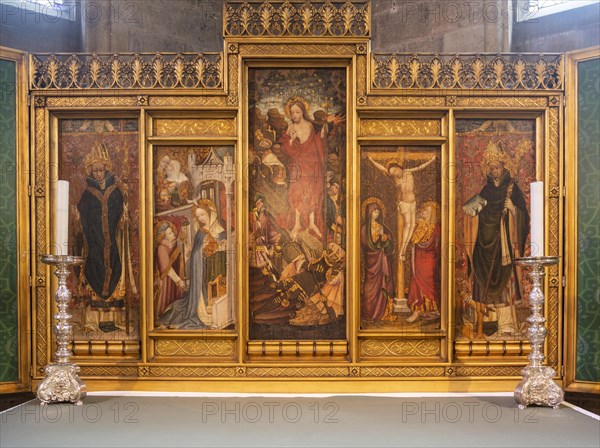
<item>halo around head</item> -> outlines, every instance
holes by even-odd
[[[385,207],[381,200],[377,198],[373,197],[370,197],[363,202],[361,209],[361,215],[362,219],[366,221],[366,210],[369,205],[373,203],[377,204],[381,211],[384,216],[386,213]]]
[[[290,118],[291,116],[291,108],[294,104],[301,103],[304,108],[306,113],[310,112],[309,111],[309,104],[307,100],[301,97],[297,96],[293,97],[291,97],[287,102],[284,109],[286,117]]]

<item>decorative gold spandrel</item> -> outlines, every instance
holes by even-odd
[[[425,339],[408,340],[400,339],[395,339],[391,340],[364,340],[360,342],[361,356],[366,358],[381,357],[424,357],[439,356],[441,352],[441,343],[439,340]]]
[[[376,89],[491,89],[514,90],[559,90],[563,88],[563,54],[532,55],[526,54],[478,54],[472,55],[412,54],[373,54],[372,59],[371,88]]]
[[[445,107],[445,102],[444,97],[440,96],[375,96],[371,95],[366,97],[364,103],[359,103],[358,106],[363,107],[379,107],[384,108],[407,107],[419,108],[424,107]]]
[[[509,96],[499,96],[495,97],[481,96],[456,96],[456,101],[450,106],[457,107],[470,108],[480,107],[499,108],[497,107],[510,108],[544,108],[546,104],[546,96],[525,96],[521,97]]]
[[[251,43],[247,44],[240,44],[239,49],[240,56],[272,55],[317,56],[348,56],[350,57],[356,54],[356,45],[344,44],[305,44],[300,46],[292,44],[280,44],[276,43],[272,44],[264,43]]]
[[[153,122],[155,136],[216,136],[220,137],[235,136],[236,132],[236,128],[235,121],[231,119],[205,119],[198,118],[194,119],[155,119]]]
[[[137,367],[133,366],[95,366],[85,365],[80,367],[80,376],[85,377],[138,377],[139,371]]]
[[[360,121],[359,136],[363,137],[388,136],[437,136],[441,134],[441,129],[439,120],[382,119],[365,119]]]
[[[148,368],[148,376],[153,377],[158,377],[175,378],[179,377],[188,378],[231,378],[237,376],[237,371],[235,367],[190,367],[170,366],[166,367],[160,366],[152,366]]]
[[[246,377],[257,377],[261,378],[276,377],[280,378],[285,377],[292,377],[296,378],[300,377],[349,377],[349,367],[248,367],[246,371]]]
[[[392,377],[392,378],[413,377],[440,377],[444,376],[444,367],[414,367],[410,366],[404,367],[388,366],[376,367],[364,366],[360,368],[360,377],[383,377],[387,378]]]
[[[370,16],[370,1],[328,1],[323,2],[297,1],[281,1],[266,2],[254,1],[241,3],[237,2],[224,2],[224,24],[223,31],[225,37],[310,37],[314,38],[331,37],[369,37],[371,25]]]
[[[231,340],[157,340],[155,343],[155,354],[159,356],[193,356],[216,357],[223,357],[230,358],[234,355],[235,349],[235,341]]]
[[[223,53],[160,53],[114,54],[81,53],[77,54],[30,54],[30,86],[31,90],[72,89],[221,89],[223,85]]]
[[[228,105],[227,100],[228,96],[159,96],[149,96],[149,106],[154,107],[170,107],[174,108],[183,107],[224,107]]]
[[[455,376],[460,377],[520,377],[522,366],[506,366],[497,365],[493,366],[455,366]]]
[[[64,97],[60,96],[48,96],[46,99],[46,106],[49,107],[59,108],[86,107],[100,108],[107,107],[113,108],[116,107],[133,107],[138,105],[135,96],[116,96],[104,97],[96,96],[91,98],[83,96],[79,97],[68,96]]]

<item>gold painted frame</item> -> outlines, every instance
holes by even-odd
[[[146,180],[145,192],[147,197],[146,222],[153,223],[153,204],[154,199],[153,162],[154,147],[167,145],[171,146],[216,145],[233,146],[235,157],[234,164],[237,176],[239,171],[237,130],[238,126],[236,112],[230,109],[212,110],[163,110],[153,109],[146,112],[145,128]],[[154,328],[153,306],[147,301],[144,311],[146,335],[142,350],[144,362],[168,363],[194,360],[199,362],[230,363],[240,359],[239,329],[241,316],[240,309],[239,280],[233,290],[236,307],[236,328],[232,330],[214,330],[192,331],[177,330],[161,331]],[[145,271],[146,282],[146,291],[153,291],[153,262],[147,262]],[[149,256],[153,257],[153,232],[146,232],[144,246],[150,249]],[[237,188],[239,181],[235,181],[236,187],[234,194],[236,205],[236,229],[239,224],[239,199]],[[234,244],[239,248],[239,232],[236,232]],[[232,270],[236,270],[239,264],[239,256]]]
[[[80,88],[54,80],[51,86],[42,88],[36,78],[66,62],[69,55],[57,55],[52,63],[48,55],[31,65],[32,193],[31,204],[32,242],[43,249],[51,220],[46,169],[54,149],[52,119],[55,114],[102,116],[125,114],[139,115],[140,155],[140,182],[145,182],[146,205],[153,196],[151,174],[153,145],[230,144],[235,146],[236,174],[236,229],[244,229],[248,214],[247,153],[247,67],[260,65],[297,66],[304,64],[347,67],[347,82],[347,262],[348,346],[319,341],[309,346],[294,343],[268,346],[269,356],[248,354],[247,313],[244,308],[247,294],[247,233],[237,233],[236,293],[238,325],[235,331],[194,335],[187,332],[156,333],[152,328],[151,308],[141,303],[139,346],[124,348],[109,344],[89,345],[75,359],[90,390],[203,390],[237,392],[279,392],[484,391],[513,390],[526,363],[527,344],[495,343],[455,345],[452,310],[455,297],[452,256],[441,266],[448,306],[444,317],[447,329],[431,336],[415,334],[405,338],[383,332],[368,334],[358,332],[358,280],[360,262],[358,248],[360,175],[358,161],[361,144],[439,145],[448,179],[455,174],[455,121],[457,117],[536,118],[538,177],[546,181],[547,254],[562,256],[563,202],[562,136],[563,116],[562,55],[534,55],[547,69],[540,78],[511,55],[478,55],[480,63],[491,67],[500,60],[503,72],[524,68],[532,83],[521,78],[516,85],[485,84],[485,72],[479,73],[475,87],[463,86],[459,77],[449,90],[439,83],[426,88],[385,87],[376,82],[376,61],[390,57],[370,53],[370,21],[364,35],[315,35],[308,26],[303,34],[226,35],[218,88],[188,89],[181,82],[165,87],[119,89],[117,85]],[[36,383],[42,378],[41,368],[51,361],[51,271],[37,260],[32,265],[34,307],[33,363]],[[562,364],[562,266],[550,267],[546,283],[548,337],[546,347],[547,363],[559,372]],[[152,285],[151,240],[151,207],[146,206],[140,212],[140,224],[146,231],[140,250],[140,294],[146,298]],[[450,248],[454,240],[455,193],[451,182],[441,183],[447,214],[443,222],[443,239]],[[417,62],[416,79],[438,66],[428,55],[398,55]],[[450,55],[466,67],[473,64],[473,55]],[[361,341],[368,341],[376,356],[361,356]],[[124,55],[122,65],[133,64],[131,55]],[[174,54],[159,60],[177,64]],[[225,10],[224,21],[236,19]],[[101,54],[99,60],[111,59]]]
[[[16,76],[16,120],[15,124],[16,134],[16,168],[15,172],[16,186],[16,200],[17,208],[16,212],[17,274],[17,315],[18,341],[17,345],[18,353],[18,379],[14,382],[4,382],[0,384],[0,393],[7,393],[20,392],[29,390],[31,382],[30,370],[31,366],[30,348],[31,344],[31,286],[29,274],[32,252],[28,230],[30,226],[30,218],[27,206],[28,198],[31,194],[29,133],[28,110],[28,85],[27,62],[26,53],[0,46],[0,59],[9,60],[15,62]]]
[[[535,145],[535,180],[541,180],[545,182],[545,194],[547,198],[549,189],[546,168],[550,164],[546,144],[546,114],[543,110],[495,112],[491,110],[483,110],[478,112],[470,111],[455,111],[453,121],[464,119],[505,120],[509,119],[530,120],[534,122]],[[507,362],[520,362],[521,358],[529,353],[528,342],[523,338],[519,340],[497,341],[455,340],[454,349],[454,355],[456,360],[463,362],[484,357],[487,362],[501,365]],[[546,226],[545,235],[545,253],[549,253],[550,243]],[[456,156],[456,129],[453,125],[452,136],[454,144],[453,158]],[[451,182],[450,188],[452,197],[456,197],[455,183]],[[549,207],[546,206],[544,220],[548,224],[549,212]],[[556,342],[557,332],[550,331],[551,336]],[[544,316],[548,319],[550,310],[546,307]],[[551,306],[556,314],[552,316],[560,315],[560,311]],[[451,271],[454,273],[456,263],[452,263]],[[456,237],[456,229],[454,224],[452,234]],[[458,300],[456,291],[453,300]],[[521,190],[525,186],[521,185]]]
[[[450,206],[448,183],[444,182],[445,174],[445,167],[450,166],[448,145],[449,127],[449,118],[447,113],[440,111],[381,110],[367,110],[359,110],[359,118],[357,142],[359,151],[374,145],[415,146],[439,147],[441,170],[440,177],[441,223],[440,284],[441,292],[440,329],[433,331],[387,331],[368,329],[358,331],[358,340],[355,356],[362,363],[415,364],[429,363],[440,366],[442,370],[451,363],[449,356],[452,351],[450,332],[446,330],[451,319],[449,312],[452,308],[450,304],[449,271],[448,257],[443,256],[448,247],[449,211]],[[361,177],[358,173],[357,179],[355,207],[360,211]],[[360,257],[360,231],[355,231],[353,246]],[[360,282],[355,282],[353,290],[353,297],[361,297]],[[354,271],[360,272],[360,262],[358,258],[353,266]],[[360,230],[360,216],[356,216],[356,224]],[[357,314],[360,304],[356,302]]]
[[[347,258],[345,279],[346,303],[346,340],[298,341],[282,340],[269,341],[264,344],[260,341],[250,341],[249,332],[250,325],[248,307],[248,300],[241,304],[242,311],[245,321],[244,341],[247,346],[247,361],[253,358],[258,362],[265,361],[269,362],[282,356],[289,357],[289,364],[293,365],[299,356],[319,356],[326,355],[330,357],[321,359],[335,362],[347,360],[352,339],[351,335],[355,333],[353,318],[355,311],[348,301],[350,286],[355,280]],[[317,61],[304,58],[293,58],[294,45],[288,45],[289,51],[269,60],[264,57],[244,57],[241,62],[243,66],[242,78],[243,92],[243,117],[248,117],[248,71],[252,68],[341,68],[346,70],[346,159],[345,174],[347,182],[353,177],[354,160],[355,156],[351,150],[352,123],[354,118],[351,106],[354,89],[352,77],[353,59],[347,57],[337,58],[333,55],[325,55]],[[241,163],[243,170],[241,179],[248,180],[243,182],[242,211],[243,222],[248,222],[249,185],[248,136],[248,119],[242,121],[242,158]],[[350,201],[351,193],[347,190],[346,205],[346,221],[351,224],[348,230],[345,243],[346,252],[349,253],[349,234],[354,234],[353,220],[350,219],[352,207]],[[249,275],[247,263],[241,263],[241,297],[248,297],[248,289]],[[242,260],[249,260],[247,231],[241,240]],[[318,363],[320,358],[314,358]]]

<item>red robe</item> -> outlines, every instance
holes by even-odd
[[[439,225],[436,225],[429,239],[415,244],[413,248],[412,273],[408,295],[408,305],[412,312],[417,311],[421,313],[440,310],[440,298],[439,294],[440,284],[439,264],[441,233]]]
[[[302,229],[308,227],[308,217],[312,211],[315,215],[315,223],[321,232],[321,234],[325,234],[325,229],[323,216],[324,212],[325,182],[325,153],[323,141],[313,128],[308,139],[302,145],[296,137],[293,142],[289,135],[284,134],[280,140],[281,151],[289,157],[289,162],[287,166],[289,180],[288,199],[290,206],[288,217],[288,227],[293,228],[295,224],[295,217],[296,209],[300,214],[300,224]]]
[[[157,248],[156,259],[158,274],[161,281],[160,289],[156,292],[156,317],[160,318],[169,307],[177,300],[181,298],[182,294],[181,290],[167,274],[171,266],[179,276],[181,267],[181,256],[180,252],[177,248],[177,246],[171,247],[165,241],[161,241]]]

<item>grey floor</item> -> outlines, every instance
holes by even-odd
[[[0,414],[0,447],[293,447],[600,447],[600,420],[563,404],[558,410],[536,407],[519,410],[511,396],[406,397],[358,396],[304,397],[293,398],[276,396],[239,397],[97,396],[86,397],[83,405],[56,404],[42,407],[36,399]]]

